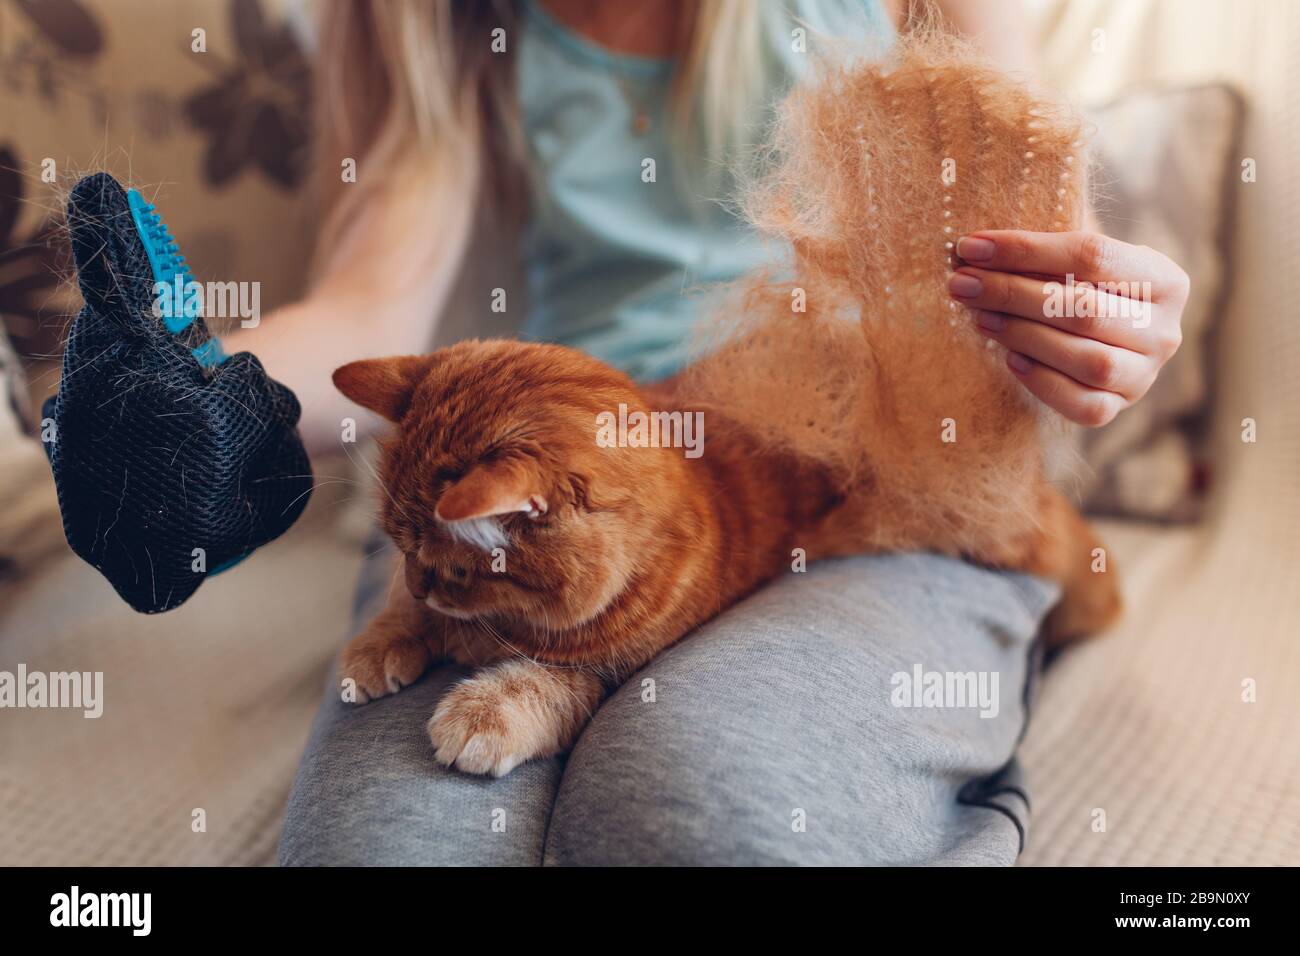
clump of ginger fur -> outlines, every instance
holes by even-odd
[[[937,536],[956,554],[975,547],[993,526],[1018,534],[1034,521],[1035,494],[1043,472],[1042,411],[1005,368],[1002,353],[976,332],[968,312],[948,298],[945,282],[956,264],[954,242],[970,230],[1006,228],[1059,232],[1080,227],[1086,195],[1083,123],[1073,112],[981,60],[964,43],[933,28],[902,38],[887,61],[824,63],[815,81],[796,89],[780,107],[764,163],[742,195],[742,209],[756,229],[793,250],[788,269],[743,280],[708,331],[710,352],[686,373],[685,392],[720,405],[770,447],[823,462],[837,475],[847,496],[861,500],[855,533],[864,544],[885,549],[933,546]]]

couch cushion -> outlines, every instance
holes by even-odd
[[[1183,344],[1147,395],[1101,430],[1075,430],[1076,442],[1091,470],[1081,489],[1087,508],[1094,513],[1168,520],[1189,520],[1197,517],[1209,475],[1200,437],[1211,396],[1207,343],[1225,304],[1230,183],[1238,171],[1236,159],[1243,104],[1231,88],[1220,84],[1188,88],[1135,91],[1091,113],[1098,128],[1094,200],[1104,232],[1118,239],[1159,250],[1178,262],[1192,278],[1191,293],[1182,319]]]

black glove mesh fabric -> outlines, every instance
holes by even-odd
[[[73,323],[64,354],[60,392],[44,406],[44,416],[55,424],[46,447],[53,469],[66,537],[73,551],[102,573],[131,608],[150,614],[182,604],[205,580],[284,532],[301,515],[312,489],[311,467],[296,430],[301,408],[292,392],[267,376],[257,358],[244,351],[207,370],[190,353],[210,337],[201,317],[173,336],[153,313],[154,278],[121,185],[102,172],[81,180],[70,195],[68,223],[84,306]]]

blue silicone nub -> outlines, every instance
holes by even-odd
[[[221,564],[210,571],[207,576],[212,577],[222,573],[232,568],[240,563],[252,553],[248,552],[231,559]]]
[[[158,214],[154,205],[147,202],[137,190],[132,189],[127,192],[128,203],[136,229],[149,260],[155,283],[165,283],[171,291],[166,295],[160,297],[161,317],[169,332],[176,334],[188,328],[201,313],[199,305],[200,297],[190,294],[194,279],[177,244]],[[221,364],[226,358],[218,339],[213,337],[190,351],[202,367],[211,368]]]

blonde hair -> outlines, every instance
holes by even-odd
[[[317,255],[334,248],[344,225],[387,184],[399,184],[408,204],[418,205],[419,192],[448,188],[486,192],[497,209],[517,214],[525,207],[527,195],[522,170],[525,153],[514,88],[513,46],[519,14],[514,0],[334,0],[324,7],[317,87],[318,172],[327,214]],[[670,99],[674,139],[685,148],[702,150],[708,158],[722,162],[728,149],[744,142],[764,90],[762,33],[755,4],[749,0],[688,0],[688,31],[681,42]],[[385,170],[385,176],[361,176],[345,190],[339,188],[338,164],[341,156]],[[493,41],[505,42],[506,56],[493,51]]]

